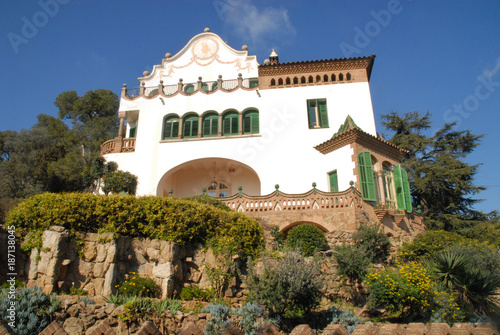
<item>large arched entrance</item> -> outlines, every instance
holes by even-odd
[[[245,193],[249,195],[260,195],[261,185],[260,179],[256,172],[249,166],[240,162],[234,160],[214,157],[194,160],[181,164],[171,169],[165,173],[158,183],[157,192],[157,196],[167,196],[172,189],[174,197],[183,198],[202,194],[204,187],[208,195],[215,197],[228,197],[238,192],[238,187],[242,186]]]

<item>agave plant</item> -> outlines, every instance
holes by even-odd
[[[500,278],[493,273],[484,269],[478,268],[462,255],[452,251],[437,254],[434,258],[432,264],[432,268],[438,280],[456,294],[458,302],[469,311],[475,313],[487,314],[494,311],[498,306],[498,291],[500,288]]]

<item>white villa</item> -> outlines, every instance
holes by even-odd
[[[140,88],[133,89],[123,86],[119,110],[120,126],[118,137],[103,143],[101,152],[107,161],[115,161],[121,170],[130,172],[138,177],[137,195],[149,195],[185,197],[206,193],[211,196],[230,199],[242,194],[261,197],[281,189],[289,194],[305,193],[313,188],[325,194],[356,188],[366,204],[412,213],[412,208],[406,172],[398,165],[405,152],[377,136],[369,84],[375,56],[280,63],[277,54],[273,51],[268,59],[259,65],[256,56],[248,55],[248,48],[234,49],[207,28],[203,33],[195,36],[175,55],[167,53],[161,63],[139,78]]]

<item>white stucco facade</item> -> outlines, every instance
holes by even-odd
[[[355,121],[357,126],[370,135],[376,136],[376,131],[369,85],[369,78],[374,58],[346,59],[278,64],[267,61],[259,66],[255,56],[249,56],[247,50],[238,51],[231,48],[213,33],[205,32],[192,38],[186,46],[174,56],[167,55],[161,64],[154,67],[152,73],[139,78],[142,88],[137,97],[131,97],[125,88],[120,102],[119,115],[126,123],[125,138],[130,136],[130,128],[135,126],[135,147],[133,151],[105,153],[106,160],[117,162],[120,170],[131,172],[138,177],[137,195],[166,195],[173,189],[173,196],[182,197],[200,194],[214,181],[226,185],[228,197],[238,192],[239,185],[247,195],[269,194],[278,183],[282,191],[288,193],[301,193],[310,189],[315,181],[319,190],[332,191],[328,173],[336,171],[339,191],[347,189],[350,181],[356,181],[355,165],[352,146],[346,145],[328,154],[322,154],[313,147],[330,139],[349,116]],[[208,113],[217,114],[220,119],[217,136],[204,136],[204,118]],[[311,110],[307,102],[326,105],[327,118],[321,113],[321,126],[311,126]],[[229,112],[236,112],[239,116],[238,134],[224,134],[225,116]],[[183,119],[189,115],[198,117],[197,136],[185,136]],[[258,111],[258,130],[245,131],[244,118],[248,110]],[[179,133],[165,135],[165,117],[179,117]],[[193,85],[194,92],[189,91],[188,85]]]

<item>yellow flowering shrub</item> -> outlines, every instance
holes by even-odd
[[[127,296],[150,297],[154,298],[159,296],[160,292],[160,288],[157,282],[146,273],[142,273],[130,272],[129,278],[119,284],[115,286],[120,294]]]
[[[414,262],[409,263],[401,266],[397,269],[387,269],[366,275],[365,283],[369,291],[370,295],[371,304],[376,306],[383,305],[389,312],[410,313],[415,312],[419,314],[426,312],[432,301],[434,293],[433,288],[433,284],[429,275],[422,265]]]

